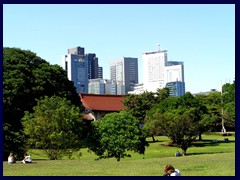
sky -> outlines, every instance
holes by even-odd
[[[142,53],[148,52],[157,51],[159,43],[161,50],[167,50],[168,54],[168,61],[180,61],[184,62],[184,73],[186,92],[196,93],[208,91],[211,89],[221,90],[221,84],[232,83],[235,79],[235,4],[151,4],[124,4],[120,5],[108,4],[30,4],[3,4],[3,47],[15,47],[34,52],[40,57],[52,64],[57,64],[61,66],[61,60],[62,56],[67,54],[67,49],[79,46],[85,48],[85,53],[95,53],[99,60],[99,66],[103,66],[103,78],[110,79],[110,63],[123,57],[133,57],[138,58],[139,79],[139,83],[142,83],[142,71],[145,69],[142,66]]]

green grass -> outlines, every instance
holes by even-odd
[[[136,153],[131,153],[132,157],[122,159],[118,163],[115,158],[108,159],[94,160],[98,157],[93,153],[88,153],[86,148],[81,149],[82,155],[79,159],[69,160],[66,158],[62,160],[48,160],[41,150],[31,150],[30,153],[33,159],[33,164],[22,164],[19,162],[10,165],[3,161],[3,176],[163,176],[163,167],[167,164],[172,164],[173,166],[181,171],[182,176],[235,176],[235,136],[228,136],[230,143],[223,142],[224,137],[220,135],[203,135],[203,141],[196,141],[187,151],[187,156],[174,157],[176,150],[181,152],[180,148],[173,146],[167,146],[169,139],[162,136],[157,137],[158,142],[152,143],[149,137],[150,146],[146,148],[145,155],[140,155]],[[218,143],[212,143],[212,139],[218,139]]]

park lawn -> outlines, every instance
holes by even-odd
[[[226,137],[219,135],[203,135],[203,141],[196,141],[187,151],[187,156],[173,157],[176,151],[181,151],[179,147],[173,146],[167,146],[170,140],[166,137],[162,136],[155,137],[158,141],[154,143],[151,142],[151,138],[148,139],[150,143],[149,147],[147,147],[144,156],[136,153],[131,153],[132,157],[122,159],[118,162],[115,158],[108,159],[94,160],[98,157],[93,152],[89,153],[86,148],[81,149],[82,155],[79,159],[70,160],[66,158],[62,160],[48,160],[46,156],[43,155],[41,150],[33,150],[29,151],[33,159],[33,164],[21,164],[20,161],[15,164],[10,165],[3,161],[3,176],[163,176],[163,167],[167,164],[172,164],[173,166],[181,171],[182,176],[235,176],[235,136],[226,136],[231,141],[227,143],[222,140]],[[212,143],[212,139],[217,139],[218,143]]]

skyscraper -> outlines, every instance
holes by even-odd
[[[74,85],[76,88],[78,93],[88,93],[88,61],[85,55],[84,54],[84,48],[78,47],[74,48],[68,49],[68,54],[62,56],[62,67],[67,71],[67,75],[69,80],[73,81]]]
[[[183,62],[172,61],[168,61],[164,69],[165,69],[164,75],[164,79],[165,83],[169,82],[173,82],[177,81],[184,82],[184,66]]]
[[[167,59],[167,52],[166,50],[162,51],[159,49],[158,51],[154,52],[149,52],[143,53],[142,57],[143,61],[143,75],[144,91],[149,91],[156,92],[156,91],[159,87],[160,89],[164,88],[165,84],[164,79],[164,69],[166,65]]]
[[[179,88],[183,88],[180,91],[185,93],[184,72],[184,67],[183,62],[173,61],[168,61],[167,58],[167,51],[165,50],[160,50],[160,48],[159,47],[158,51],[153,52],[149,52],[143,53],[142,57],[143,59],[143,83],[144,91],[151,91],[156,93],[157,89],[161,89],[165,87],[167,83],[174,82],[183,82],[183,84],[181,84],[177,83],[178,87]],[[170,88],[170,83],[169,86]]]
[[[111,80],[121,82],[125,87],[125,92],[132,91],[135,83],[136,85],[138,82],[138,58],[124,57],[119,60],[115,61],[110,64],[110,76]]]
[[[88,80],[91,79],[96,79],[101,78],[103,73],[102,71],[102,67],[99,67],[98,63],[98,59],[94,53],[89,53],[85,54],[85,52],[84,48],[78,46],[73,48],[68,49],[68,54],[63,56],[62,57],[62,67],[67,71],[67,75],[69,80],[73,81],[78,93],[88,93]]]
[[[68,54],[73,54],[80,55],[84,55],[85,53],[84,52],[84,48],[77,46],[79,47],[76,47],[68,49]]]
[[[103,79],[103,67],[98,67],[98,77],[99,79]]]
[[[85,54],[85,55],[88,62],[88,79],[97,79],[98,77],[98,67],[99,69],[98,62],[98,57],[97,59],[96,54],[92,53],[89,53]]]

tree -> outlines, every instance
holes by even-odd
[[[218,128],[221,123],[221,93],[219,92],[212,92],[206,95],[204,94],[196,95],[195,98],[197,99],[203,104],[206,106],[207,110],[209,116],[206,128],[206,130],[211,131],[217,131]]]
[[[227,126],[231,128],[234,128],[235,126],[235,82],[234,80],[232,84],[228,83],[224,84],[222,88],[223,107],[224,113],[223,112],[224,124]]]
[[[26,151],[26,147],[24,146],[20,146],[19,148],[19,144],[20,144],[24,143],[23,139],[23,135],[19,132],[15,132],[9,124],[5,123],[3,127],[4,141],[4,149],[6,150],[11,149],[10,153],[11,152],[17,156],[14,157],[18,160],[22,159],[23,157],[23,155]],[[9,152],[6,151],[3,155],[4,155],[3,159],[6,160],[8,158]],[[7,142],[9,143],[6,143]]]
[[[202,140],[202,136],[201,136],[204,131],[205,131],[208,124],[207,121],[209,116],[205,116],[208,114],[206,106],[199,100],[193,96],[190,92],[186,92],[186,94],[180,97],[178,103],[178,108],[184,108],[188,109],[195,108],[195,112],[197,112],[193,114],[194,116],[195,121],[198,122],[198,126],[199,140]]]
[[[150,92],[144,92],[144,93],[137,95],[133,94],[129,94],[125,97],[123,101],[123,105],[127,107],[127,111],[133,116],[138,119],[140,124],[143,124],[146,113],[154,104],[156,101],[156,97],[155,99],[154,93]]]
[[[71,101],[74,105],[80,106],[80,99],[78,95],[74,86],[73,82],[69,81],[67,77],[66,71],[57,65],[51,65],[45,60],[39,57],[34,53],[30,51],[22,50],[17,48],[13,48],[3,47],[3,69],[4,67],[3,76],[3,125],[5,130],[4,133],[4,157],[7,157],[10,151],[16,151],[16,155],[22,156],[22,151],[19,149],[24,149],[23,145],[24,145],[21,131],[22,129],[21,119],[24,115],[24,111],[32,112],[34,107],[37,103],[36,99],[46,96],[50,96],[57,95],[55,96],[65,97]],[[12,140],[17,138],[19,140],[14,142]],[[10,138],[11,135],[15,135]],[[13,132],[6,132],[11,131]]]
[[[153,142],[155,142],[154,136],[157,135],[162,135],[163,133],[159,125],[159,121],[157,118],[153,118],[152,115],[156,113],[156,112],[162,114],[167,111],[171,110],[172,109],[176,109],[177,107],[177,103],[178,97],[170,96],[169,97],[162,99],[156,104],[148,111],[147,110],[146,116],[144,120],[144,126],[143,128],[148,135],[152,137]]]
[[[156,93],[158,102],[162,101],[163,100],[168,98],[169,97],[170,89],[168,88],[164,88],[162,89],[157,89],[157,92]]]
[[[90,137],[88,148],[101,158],[105,157],[106,158],[115,157],[119,162],[121,158],[128,156],[127,151],[132,151],[137,152],[144,155],[145,148],[148,144],[146,141],[146,137],[143,131],[139,127],[139,121],[129,113],[125,111],[122,111],[118,113],[111,113],[106,115],[99,121],[93,122],[94,129]]]
[[[206,108],[203,103],[194,97],[191,93],[187,92],[186,94],[180,97],[170,97],[166,98],[161,101],[148,111],[145,121],[144,129],[150,130],[150,132],[155,131],[154,133],[160,133],[167,136],[171,139],[173,143],[177,143],[182,149],[184,154],[186,154],[187,149],[196,138],[198,135],[201,141],[201,133],[204,132],[206,126],[208,121],[209,116],[208,116]],[[151,123],[154,122],[154,125]]]
[[[79,108],[71,104],[69,100],[55,96],[49,97],[45,96],[45,97],[38,101],[37,106],[33,107],[34,111],[33,113],[25,112],[25,116],[21,119],[24,127],[24,133],[26,136],[27,143],[30,147],[37,148],[42,148],[47,155],[51,160],[57,159],[61,159],[63,155],[67,155],[71,156],[71,150],[80,148],[80,142],[82,134],[82,114],[79,113]]]
[[[152,118],[157,120],[158,121],[158,125],[161,130],[163,134],[171,139],[173,143],[175,143],[180,146],[181,150],[182,148],[183,155],[186,155],[187,150],[191,145],[194,140],[195,142],[195,140],[199,133],[199,126],[198,119],[195,118],[198,111],[196,108],[192,108],[188,109],[184,108],[178,108],[180,109],[175,109],[164,113],[164,114],[157,112],[152,115]]]

